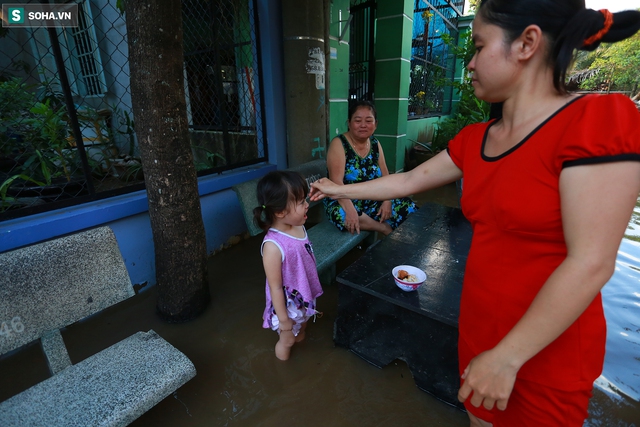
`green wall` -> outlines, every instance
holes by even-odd
[[[429,117],[429,118],[410,120],[407,125],[407,136],[408,146],[413,145],[413,141],[417,141],[423,143],[430,143],[433,135],[434,125],[439,121],[439,117]]]
[[[408,99],[410,79],[410,67],[414,0],[378,0],[376,12],[375,79],[375,104],[377,109],[379,123],[375,135],[381,142],[390,172],[403,171],[405,151],[413,145],[413,141],[429,142],[433,129],[440,117],[433,117],[422,119],[408,120]],[[329,43],[331,52],[329,63],[329,140],[347,130],[348,99],[349,93],[349,30],[344,29],[349,16],[350,0],[335,0],[331,3],[329,28],[330,38]],[[474,16],[460,18],[461,33],[467,29]],[[456,79],[460,79],[464,71],[460,63],[456,67]],[[455,112],[457,100],[454,92],[453,108]],[[344,39],[340,39],[341,30],[344,31]]]
[[[329,32],[330,36],[329,43],[330,48],[329,63],[328,67],[330,80],[329,85],[329,130],[328,137],[329,141],[339,134],[347,130],[348,97],[349,91],[349,33],[348,28],[345,30],[349,14],[350,0],[334,0],[331,4],[329,12]],[[344,39],[340,39],[341,32],[344,32]]]
[[[375,102],[378,112],[379,125],[375,135],[380,141],[385,152],[386,162],[391,173],[404,169],[405,148],[411,145],[407,138],[407,119],[411,49],[411,43],[413,24],[412,20],[414,3],[412,0],[380,0],[377,4],[376,44],[375,49],[376,66],[375,83]]]

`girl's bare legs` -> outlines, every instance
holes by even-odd
[[[291,348],[295,342],[296,337],[294,336],[293,332],[289,330],[290,331],[280,331],[279,339],[275,347],[275,353],[277,358],[284,361],[288,360],[290,356]]]
[[[298,334],[295,338],[295,342],[297,343],[303,341],[305,337],[305,331],[307,323],[307,322],[301,324],[301,328]]]
[[[381,233],[386,236],[391,233],[392,229],[390,225],[386,221],[382,222],[377,221],[363,213],[359,218],[359,226],[361,230],[367,230],[376,231]]]
[[[489,423],[478,418],[473,415],[469,412],[466,413],[468,414],[470,421],[470,427],[491,427],[494,425],[491,423]]]

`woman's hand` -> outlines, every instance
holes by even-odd
[[[327,197],[332,198],[337,194],[341,186],[336,184],[328,178],[322,178],[310,184],[311,186],[309,194],[309,198],[313,201],[317,201],[323,199]]]
[[[355,208],[350,202],[351,208],[344,209],[346,214],[345,221],[345,228],[352,234],[356,233],[358,234],[360,233],[359,222],[359,216]]]
[[[391,201],[387,200],[383,201],[377,213],[378,216],[380,217],[379,222],[383,222],[391,218],[391,213],[392,205]]]
[[[507,355],[500,354],[495,348],[494,349],[481,353],[470,361],[462,376],[464,382],[461,387],[458,394],[458,399],[463,402],[473,393],[470,402],[473,406],[478,407],[482,405],[489,410],[493,409],[494,405],[500,410],[505,410],[510,396],[513,389],[517,373],[519,369],[511,364]]]

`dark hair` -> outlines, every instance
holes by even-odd
[[[549,62],[554,68],[554,86],[559,92],[566,93],[565,79],[567,70],[573,62],[575,49],[593,51],[603,42],[611,43],[623,40],[635,34],[640,28],[640,12],[632,10],[614,13],[611,27],[600,40],[585,46],[585,40],[602,30],[605,22],[605,17],[601,12],[585,8],[584,0],[482,0],[477,14],[488,23],[501,27],[506,32],[507,38],[506,42],[510,43],[520,36],[528,25],[538,25],[549,41]]]
[[[292,171],[272,171],[260,179],[257,185],[257,198],[259,206],[253,209],[254,220],[255,224],[266,232],[275,222],[276,214],[286,210],[291,202],[299,202],[305,199],[309,192],[309,187],[303,175],[298,172]]]
[[[374,105],[371,101],[365,100],[359,100],[350,104],[348,111],[348,121],[350,122],[352,118],[356,111],[360,108],[365,107],[370,109],[373,115],[375,120],[377,121],[377,114],[376,109]]]

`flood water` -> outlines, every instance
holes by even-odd
[[[442,402],[417,388],[406,365],[399,360],[382,369],[374,367],[347,350],[334,346],[332,337],[337,308],[338,287],[336,283],[325,287],[325,294],[318,299],[318,309],[325,314],[309,326],[306,341],[295,346],[290,361],[282,362],[274,357],[275,333],[261,328],[261,316],[264,303],[264,278],[259,251],[261,236],[256,236],[210,257],[210,270],[212,303],[197,320],[179,325],[162,323],[155,314],[155,290],[151,288],[125,302],[63,332],[73,364],[140,330],[153,329],[188,356],[197,368],[197,376],[134,422],[132,426],[182,426],[279,427],[283,425],[313,427],[370,426],[392,427],[407,426],[468,427],[468,420],[465,413]],[[603,290],[608,326],[607,355],[603,374],[594,393],[587,427],[640,427],[640,244],[632,239],[640,239],[640,206],[630,223],[629,234],[620,247],[615,274]],[[0,402],[47,377],[47,369],[38,345],[33,345],[18,353],[0,360]],[[417,198],[419,202],[432,201],[451,206],[456,204],[455,187],[427,193]],[[337,268],[343,269],[364,252],[356,248],[341,261]]]
[[[593,415],[584,425],[591,427],[599,426],[640,427],[640,247],[640,198],[633,213],[623,240],[618,251],[615,273],[602,290],[604,308],[607,321],[607,350],[603,372],[596,384],[596,391],[591,408]]]

